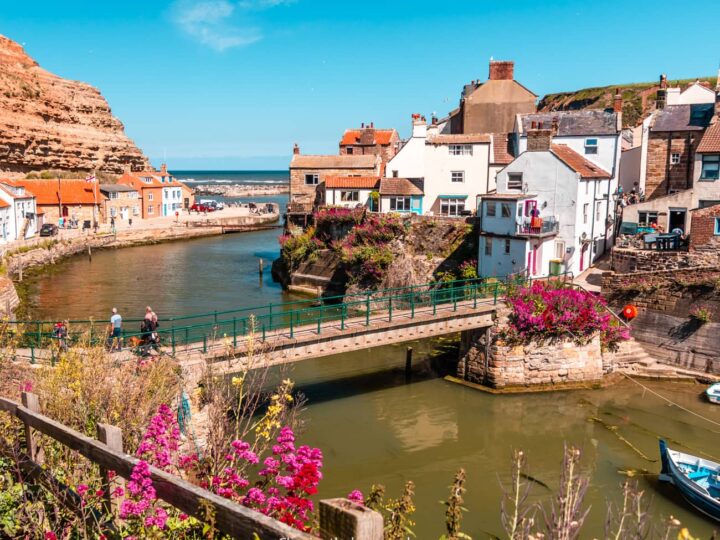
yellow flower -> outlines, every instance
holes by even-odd
[[[244,378],[242,377],[232,377],[231,382],[233,386],[240,386],[243,384],[244,380]]]

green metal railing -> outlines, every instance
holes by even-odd
[[[217,311],[164,319],[156,332],[163,349],[174,354],[180,350],[200,350],[206,353],[211,346],[236,347],[250,335],[264,342],[271,334],[292,339],[309,334],[321,335],[331,330],[345,330],[349,325],[358,326],[412,319],[419,315],[437,314],[438,310],[455,311],[460,307],[476,307],[480,304],[496,304],[510,286],[520,285],[531,280],[514,277],[508,281],[488,281],[480,279],[459,280],[379,290],[363,293],[295,301],[233,310]],[[35,349],[58,349],[58,341],[53,334],[54,321],[0,321],[0,331],[6,336],[14,336],[18,347],[30,349],[31,362],[35,357]],[[68,346],[78,343],[95,345],[108,343],[108,322],[93,320],[73,320],[68,322]],[[140,327],[141,319],[125,319],[122,343],[128,348],[134,341],[147,339],[147,335],[139,331],[127,331],[133,323]]]

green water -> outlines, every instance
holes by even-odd
[[[720,459],[720,429],[667,404],[629,381],[603,390],[507,396],[494,396],[444,381],[439,375],[450,361],[441,355],[437,341],[414,342],[415,355],[412,379],[407,383],[404,374],[405,345],[383,347],[297,363],[290,374],[308,398],[302,442],[320,447],[325,456],[322,496],[343,496],[356,487],[366,492],[372,483],[384,483],[389,493],[396,496],[407,479],[416,482],[416,530],[419,538],[437,538],[443,531],[444,508],[438,501],[447,497],[447,487],[459,466],[467,470],[465,530],[476,539],[501,533],[500,514],[501,482],[508,481],[512,449],[522,448],[528,456],[530,475],[555,488],[565,441],[581,447],[586,470],[593,480],[585,501],[591,508],[583,538],[602,537],[608,499],[618,500],[623,479],[619,469],[647,469],[651,474],[638,477],[657,519],[674,514],[699,537],[707,539],[716,527],[681,501],[673,487],[658,484],[657,438],[661,436],[682,442],[684,451]],[[146,303],[152,305],[161,317],[279,302],[289,298],[270,279],[268,263],[261,279],[256,268],[259,256],[268,262],[277,255],[276,231],[263,232],[95,253],[91,262],[83,257],[73,258],[29,280],[33,314],[47,318],[103,316],[116,304],[127,317],[140,316]],[[692,410],[720,422],[720,408],[701,400],[702,386],[691,384],[645,383],[657,391]],[[587,421],[591,416],[602,419],[649,458],[643,458],[603,425]],[[530,495],[533,502],[548,500],[550,492],[537,484]]]

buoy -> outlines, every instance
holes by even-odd
[[[638,316],[638,311],[637,307],[631,304],[629,304],[624,307],[622,312],[624,317],[628,320],[631,320]]]

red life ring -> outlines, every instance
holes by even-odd
[[[629,304],[624,307],[622,312],[624,317],[628,320],[631,320],[638,316],[638,310],[636,306]]]

